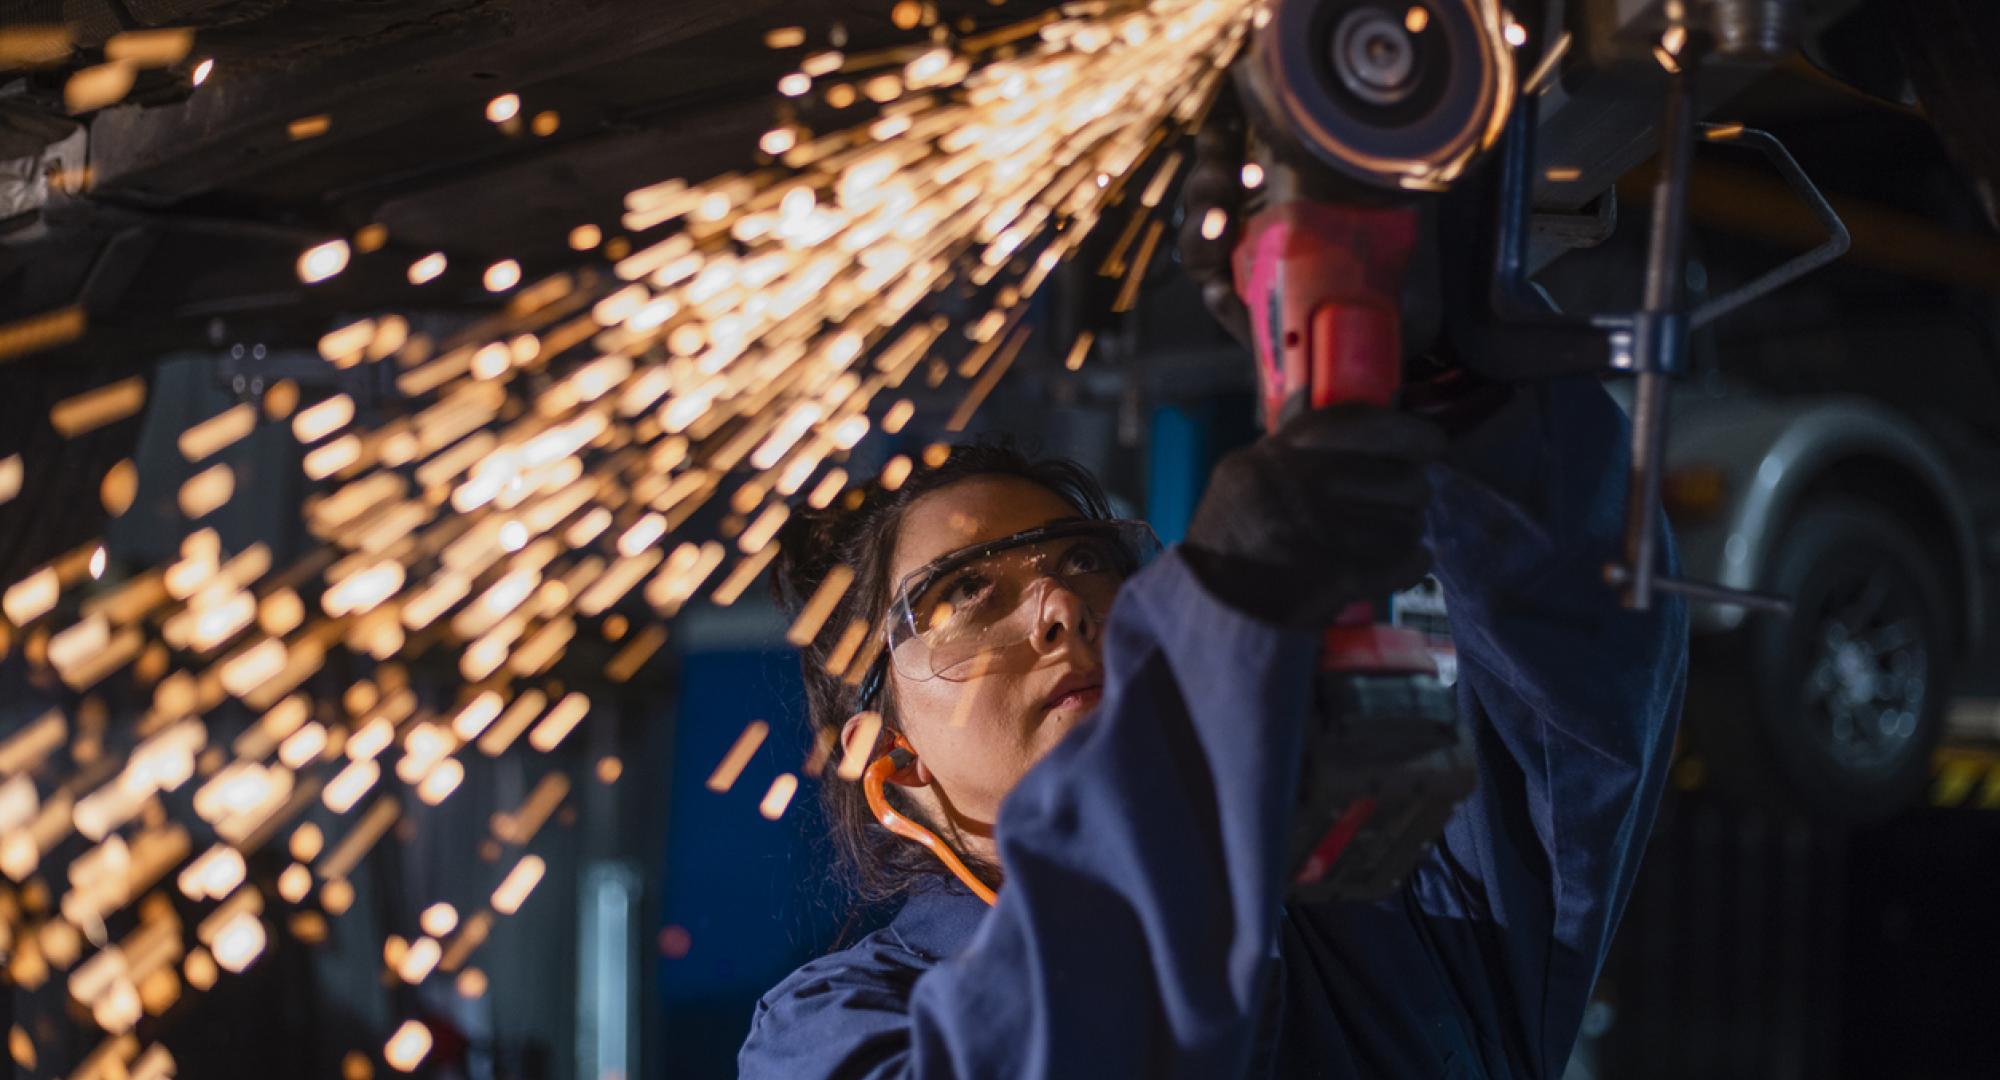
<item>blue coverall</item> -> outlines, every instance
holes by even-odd
[[[1645,615],[1621,611],[1600,570],[1616,554],[1621,523],[1624,419],[1595,382],[1574,379],[1529,388],[1437,469],[1428,531],[1459,657],[1458,701],[1474,728],[1479,785],[1403,890],[1381,903],[1286,904],[1284,847],[1317,641],[1240,616],[1207,593],[1171,551],[1126,584],[1105,628],[1106,691],[1096,714],[1025,775],[1003,805],[997,829],[1004,884],[992,909],[954,883],[910,900],[889,927],[802,967],[761,999],[738,1065],[744,1078],[1081,1077],[1093,1080],[1164,1077],[1557,1077],[1563,1069],[1652,823],[1674,736],[1685,672],[1686,609],[1670,598]]]

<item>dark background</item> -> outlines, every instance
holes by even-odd
[[[562,239],[575,222],[607,219],[626,189],[668,175],[700,176],[743,163],[772,112],[766,88],[792,61],[758,41],[770,25],[842,26],[857,47],[898,39],[883,4],[501,0],[156,5],[131,1],[88,8],[99,38],[135,18],[202,20],[218,73],[201,94],[141,86],[158,101],[106,111],[90,125],[95,191],[0,218],[0,322],[74,301],[91,308],[91,336],[0,369],[0,449],[34,463],[21,497],[0,509],[0,579],[106,530],[94,487],[108,463],[132,454],[142,471],[140,504],[106,534],[114,565],[157,563],[187,530],[170,503],[188,468],[171,446],[176,432],[287,375],[318,395],[346,389],[378,416],[395,407],[385,390],[324,369],[310,343],[350,315],[393,308],[448,328],[483,310],[475,268],[500,255],[520,256],[530,276],[574,262]],[[278,933],[259,965],[159,1026],[187,1076],[338,1076],[349,1052],[375,1055],[401,1016],[423,1015],[441,1035],[430,1076],[595,1079],[601,1047],[625,1046],[633,1077],[728,1076],[758,995],[801,962],[878,924],[888,912],[856,909],[836,886],[809,782],[777,824],[754,810],[772,775],[796,770],[807,749],[795,658],[782,645],[783,622],[755,589],[733,609],[694,608],[674,624],[666,653],[628,686],[598,688],[593,716],[554,763],[480,762],[445,807],[412,812],[354,877],[358,900],[315,947]],[[1679,768],[1571,1076],[1983,1078],[2000,1058],[2000,783],[1988,729],[1971,723],[1949,736],[1971,786],[1941,780],[1909,811],[1862,827],[1798,819],[1712,790],[1698,765]],[[1914,108],[1862,95],[1795,61],[1755,83],[1724,113],[1776,131],[1855,227],[1855,247],[1840,264],[1720,323],[1694,342],[1701,385],[1784,400],[1841,392],[1884,404],[1937,436],[1962,478],[1987,556],[2000,553],[1999,257],[1976,191]],[[1107,322],[1095,284],[1078,272],[1040,303],[1041,330],[972,432],[1082,461],[1167,540],[1179,538],[1217,457],[1255,436],[1248,358],[1210,322],[1167,251],[1136,314]],[[477,847],[491,810],[517,802],[548,767],[568,769],[583,797],[537,841],[549,876],[479,954],[492,989],[469,1002],[437,978],[416,992],[382,979],[380,944],[438,895],[477,897],[496,868]],[[1714,294],[1809,244],[1786,193],[1756,179],[1755,163],[1719,155],[1698,169],[1691,293]],[[298,447],[269,424],[232,452],[239,494],[214,522],[232,551],[255,538],[300,551]],[[1636,300],[1645,169],[1625,181],[1618,230],[1599,247],[1558,261],[1539,278],[1566,308],[1620,308]],[[78,441],[57,440],[44,419],[52,402],[133,371],[151,381],[146,414]],[[389,225],[390,254],[309,291],[290,272],[300,247],[372,222]],[[50,989],[12,995],[15,1018],[42,1051],[30,1075],[55,1075],[89,1046]],[[24,151],[20,123],[61,83],[0,73],[0,161]],[[500,136],[477,113],[501,90],[563,115],[548,139]],[[745,724],[761,718],[772,732],[732,791],[716,796],[702,782]],[[1960,664],[1953,697],[1975,716],[2000,694],[1995,664],[1983,653]],[[450,251],[455,270],[415,308],[399,268],[432,247]],[[847,467],[858,475],[941,434],[923,420],[897,438],[867,442]],[[0,735],[46,707],[16,672],[1,668]],[[1071,334],[1088,325],[1105,342],[1079,374],[1060,370]],[[967,3],[945,13],[988,22],[1020,17],[1031,5]],[[284,124],[320,112],[334,118],[327,136],[297,143]],[[0,25],[51,17],[46,7],[0,4]],[[624,765],[615,785],[589,778],[607,754]],[[419,668],[412,680],[442,692],[448,679]],[[280,866],[251,867],[267,887]]]

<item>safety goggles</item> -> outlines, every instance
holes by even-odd
[[[1148,525],[1132,520],[1061,521],[964,548],[939,558],[906,576],[896,589],[885,619],[884,655],[863,685],[863,702],[873,701],[880,688],[882,668],[891,668],[904,679],[966,681],[992,669],[993,660],[1004,649],[1032,637],[1050,592],[1065,589],[1081,601],[1090,627],[1100,626],[1121,584],[1160,552],[1160,543]]]

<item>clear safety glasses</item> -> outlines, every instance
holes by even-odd
[[[888,661],[904,679],[965,681],[977,676],[1000,650],[1031,638],[1050,592],[1061,587],[1081,600],[1092,626],[1100,626],[1120,585],[1160,551],[1160,542],[1146,523],[1126,520],[1065,521],[975,545],[937,559],[902,579],[888,610],[885,642]]]

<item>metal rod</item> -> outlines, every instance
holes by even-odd
[[[1535,315],[1546,315],[1545,305],[1530,305],[1523,300],[1533,210],[1532,201],[1538,99],[1529,95],[1516,101],[1504,135],[1498,198],[1498,226],[1491,306],[1501,317],[1518,316],[1531,309]]]
[[[1624,563],[1630,572],[1620,600],[1626,609],[1649,611],[1653,593],[1668,385],[1662,359],[1673,359],[1680,343],[1666,341],[1662,333],[1640,333],[1633,344],[1637,383],[1634,399],[1624,541]],[[1662,128],[1658,176],[1654,184],[1642,310],[1660,325],[1678,329],[1678,321],[1664,318],[1679,311],[1683,302],[1685,222],[1688,180],[1693,149],[1692,57],[1685,59],[1680,69],[1669,74]]]
[[[1741,589],[1700,581],[1655,575],[1651,581],[1652,590],[1685,596],[1692,601],[1722,606],[1737,607],[1787,616],[1792,613],[1793,603],[1790,598],[1777,593]],[[1630,574],[1622,565],[1606,568],[1606,582],[1614,587],[1626,584],[1630,579]]]
[[[1693,601],[1726,606],[1734,606],[1781,615],[1789,615],[1793,608],[1791,598],[1772,593],[1738,589],[1701,582],[1675,578],[1655,577],[1651,585],[1656,591],[1673,593],[1684,596]]]

